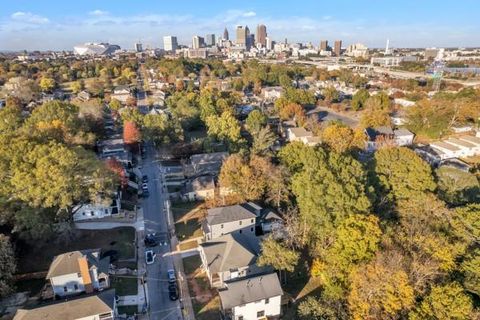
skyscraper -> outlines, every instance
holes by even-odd
[[[328,41],[326,40],[322,40],[320,43],[320,50],[323,51],[327,51],[328,49]]]
[[[175,36],[165,36],[163,37],[164,49],[166,51],[174,51],[178,48],[177,37]]]
[[[207,34],[205,38],[205,41],[207,46],[211,46],[215,45],[215,34]]]
[[[256,43],[260,43],[264,48],[266,46],[266,42],[267,32],[266,26],[262,24],[258,25],[257,24],[256,39]]]
[[[225,40],[229,40],[229,33],[226,27],[225,28],[223,34],[223,39]]]
[[[205,42],[203,37],[197,36],[193,36],[192,41],[192,47],[193,49],[197,49],[201,48],[205,46]]]
[[[273,48],[273,41],[268,37],[266,37],[266,44],[265,46],[267,50],[272,50]]]
[[[240,46],[246,46],[247,34],[248,27],[246,28],[245,28],[242,26],[237,26],[236,31],[236,44]]]
[[[143,51],[142,44],[143,43],[135,43],[135,51],[137,52],[141,52]]]
[[[340,56],[341,52],[342,42],[341,40],[336,40],[334,44],[334,52],[335,56]]]

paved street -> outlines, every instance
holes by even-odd
[[[148,175],[149,179],[148,185],[150,194],[149,198],[144,198],[142,202],[145,226],[145,233],[157,232],[161,238],[161,245],[153,248],[157,255],[154,264],[145,266],[147,271],[146,277],[148,290],[149,319],[175,320],[182,319],[180,305],[178,301],[173,302],[169,298],[168,293],[167,270],[173,268],[173,260],[172,256],[167,254],[171,251],[168,231],[167,218],[165,204],[166,197],[162,189],[161,179],[158,164],[155,160],[155,152],[153,147],[147,147],[147,158],[143,160],[142,173]],[[145,261],[144,254],[140,260]]]
[[[316,114],[318,115],[318,119],[323,122],[329,121],[333,121],[337,120],[342,122],[348,126],[353,128],[357,126],[359,122],[357,119],[338,113],[328,108],[319,106],[314,109],[307,112],[307,115]]]

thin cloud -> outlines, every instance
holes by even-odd
[[[92,11],[91,12],[90,10],[89,15],[96,16],[104,16],[109,14],[109,12],[107,11],[97,9]]]
[[[252,11],[250,11],[243,13],[243,15],[241,16],[246,17],[252,17],[256,16],[256,12]]]
[[[34,14],[30,12],[25,12],[19,11],[17,12],[16,12],[11,15],[11,19],[20,22],[31,24],[46,24],[50,22],[48,18],[38,15]]]

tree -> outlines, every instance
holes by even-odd
[[[276,269],[291,272],[293,272],[295,267],[298,262],[299,257],[299,253],[293,250],[289,249],[278,242],[271,237],[269,237],[262,241],[261,246],[261,253],[257,261],[257,266],[271,266]]]
[[[275,166],[269,175],[269,179],[266,197],[267,202],[276,207],[279,208],[282,203],[288,203],[290,195],[289,184],[289,176],[288,172],[285,167],[281,166]]]
[[[3,298],[12,292],[13,276],[16,270],[15,255],[10,243],[10,241],[8,237],[0,233],[0,297]]]
[[[480,202],[480,182],[474,174],[450,167],[443,166],[436,170],[436,174],[438,187],[437,192],[440,198],[452,205],[462,205],[475,202]]]
[[[126,186],[128,182],[128,178],[126,175],[126,171],[122,164],[115,158],[110,158],[106,160],[106,167],[110,170],[115,174],[117,175],[122,187],[126,187]]]
[[[39,83],[41,90],[45,92],[49,92],[55,88],[56,84],[55,80],[52,78],[43,76],[40,80],[40,83]]]
[[[13,133],[20,128],[23,122],[22,111],[21,107],[15,104],[9,103],[7,98],[7,103],[5,107],[0,110],[0,119],[3,119],[0,122],[0,133]]]
[[[461,265],[461,270],[464,275],[463,284],[467,291],[480,296],[480,249],[476,248],[471,254],[469,254],[466,258]]]
[[[349,319],[344,307],[341,302],[335,301],[320,297],[307,296],[305,300],[301,301],[298,307],[298,313],[301,319],[308,320],[314,319],[317,320],[330,320]]]
[[[391,194],[397,199],[407,199],[413,195],[413,196],[420,192],[425,192],[432,191],[436,188],[432,175],[431,167],[424,161],[413,151],[404,147],[395,148],[387,148],[379,150],[375,153],[374,160],[374,170],[378,178],[381,189]]]
[[[122,105],[120,101],[116,99],[112,99],[109,104],[110,109],[116,112],[118,112],[122,107]]]
[[[333,122],[323,129],[321,134],[322,142],[326,144],[333,150],[339,153],[343,153],[350,150],[356,148],[360,149],[364,147],[365,137],[364,133],[360,130],[354,130],[344,125],[339,123]]]
[[[370,127],[374,128],[384,126],[390,127],[391,125],[391,119],[388,111],[382,109],[378,110],[374,109],[366,109],[362,114],[360,120],[360,125],[362,128],[366,128]]]
[[[131,96],[129,96],[126,101],[126,105],[129,107],[133,108],[137,106],[137,99],[135,97]]]
[[[365,106],[366,101],[369,99],[370,95],[367,89],[361,89],[357,91],[353,96],[351,104],[353,110],[356,111],[363,109]]]
[[[76,94],[83,90],[84,89],[84,85],[83,84],[81,81],[75,81],[71,84],[70,88],[73,93]]]
[[[245,121],[246,126],[248,131],[253,135],[259,132],[267,123],[267,116],[257,109],[256,109],[249,113],[249,114],[246,120]]]
[[[458,320],[471,319],[473,308],[472,302],[470,297],[466,295],[462,287],[458,283],[455,282],[440,286],[433,286],[433,287],[430,293],[420,304],[416,309],[409,314],[409,319],[414,320],[434,320],[438,319],[453,320]]]
[[[269,127],[264,127],[254,134],[252,148],[252,152],[257,155],[264,156],[271,154],[271,148],[274,144],[276,142],[277,138],[273,132],[271,131]]]
[[[135,145],[140,142],[141,136],[140,132],[137,127],[137,126],[134,122],[130,121],[126,121],[124,122],[123,131],[123,138],[125,143],[129,145]]]
[[[348,301],[349,309],[353,319],[357,320],[370,319],[392,319],[399,318],[400,314],[409,309],[414,303],[414,290],[409,284],[409,280],[407,274],[397,266],[387,260],[390,257],[380,257],[351,274],[351,290],[348,296]]]
[[[378,93],[375,95],[369,97],[365,102],[365,108],[371,110],[376,110],[376,111],[380,110],[389,111],[391,106],[390,98],[389,97],[386,93],[382,91],[382,92]]]
[[[208,130],[208,135],[220,140],[228,143],[230,147],[234,146],[242,141],[240,132],[241,130],[240,125],[238,121],[231,112],[226,111],[222,113],[221,117],[215,116],[208,116],[206,122]]]
[[[327,86],[322,92],[323,97],[324,95],[324,99],[327,103],[331,103],[339,100],[340,96],[339,92],[332,86]]]

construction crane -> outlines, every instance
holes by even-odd
[[[445,67],[444,54],[444,49],[439,49],[438,53],[433,62],[430,66],[429,70],[426,72],[432,75],[433,82],[432,87],[433,91],[438,92],[440,89],[441,84]]]

